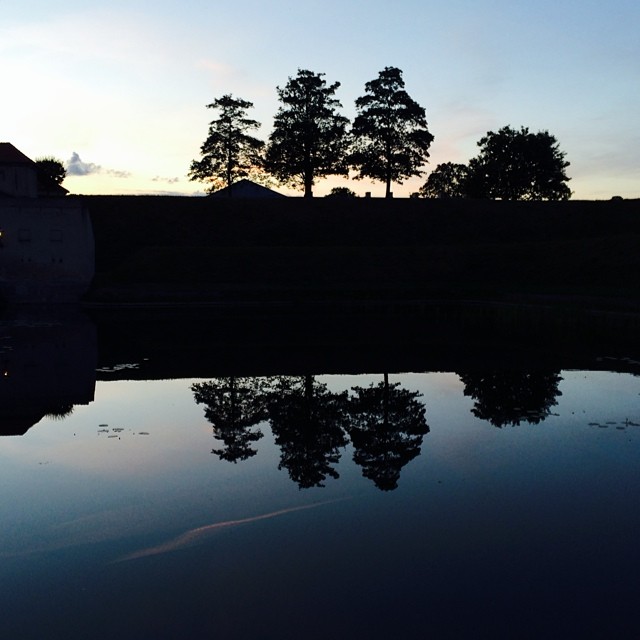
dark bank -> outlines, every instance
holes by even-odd
[[[307,301],[334,301],[365,302],[402,300],[463,299],[553,301],[571,299],[586,306],[637,309],[640,288],[640,201],[570,202],[511,202],[472,200],[289,199],[260,201],[205,198],[90,196],[81,198],[91,214],[96,244],[96,276],[86,298],[86,303],[215,303],[259,302],[273,304]]]

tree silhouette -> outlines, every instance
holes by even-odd
[[[61,160],[49,156],[35,159],[37,179],[41,186],[47,189],[61,185],[66,176],[66,170]]]
[[[327,390],[327,386],[316,381],[312,375],[300,377],[280,376],[273,380],[269,395],[268,414],[275,441],[281,449],[281,459],[279,469],[287,468],[290,478],[302,488],[323,487],[327,476],[337,479],[339,475],[334,467],[340,459],[340,448],[346,446],[347,440],[345,433],[347,393],[333,393]]]
[[[434,137],[428,130],[425,109],[413,100],[404,89],[405,85],[400,68],[387,67],[379,73],[378,78],[365,84],[365,95],[356,100],[357,115],[354,121],[351,133],[353,139],[349,162],[358,172],[357,179],[368,177],[386,183],[386,197],[391,197],[391,183],[422,174],[421,167],[426,163],[429,156],[428,149]]]
[[[562,379],[558,372],[494,371],[489,372],[463,372],[458,374],[464,385],[464,395],[472,397],[474,401],[472,412],[476,417],[487,421],[499,428],[508,425],[518,425],[522,422],[537,424],[545,419],[551,412],[551,408],[557,404],[556,398],[561,394],[557,386]]]
[[[469,162],[469,178],[467,182],[468,194],[473,197],[496,198],[507,200],[562,200],[570,198],[571,192],[566,183],[569,179],[564,171],[570,164],[564,160],[565,154],[560,151],[557,140],[546,131],[531,133],[523,126],[519,131],[507,126],[496,132],[489,131],[478,143],[480,154]]]
[[[350,418],[349,433],[354,449],[353,461],[362,467],[364,477],[371,479],[378,488],[385,491],[396,489],[402,468],[419,454],[424,434],[430,432],[426,422],[424,405],[418,400],[421,394],[400,388],[400,383],[389,384],[388,375],[384,373],[384,380],[377,385],[371,384],[368,388],[356,387],[352,389],[355,395],[351,397],[349,402]]]
[[[54,407],[48,407],[46,412],[45,417],[55,421],[61,421],[73,414],[75,407],[73,404],[62,404]]]
[[[329,175],[348,175],[348,168],[345,158],[347,144],[346,129],[349,120],[337,112],[342,105],[334,96],[340,82],[327,86],[323,73],[318,74],[307,70],[298,70],[297,76],[289,79],[284,88],[276,88],[281,105],[274,119],[274,127],[269,139],[266,156],[266,167],[279,181],[303,188],[305,197],[313,197],[313,184],[317,178]]]
[[[358,197],[356,193],[347,187],[335,187],[324,197],[331,198],[350,199]]]
[[[430,173],[425,183],[419,190],[420,195],[427,198],[459,198],[467,196],[467,189],[468,167],[463,164],[447,162],[437,165],[435,169]]]
[[[238,180],[257,173],[262,164],[262,153],[265,143],[249,134],[260,127],[260,123],[246,117],[247,110],[253,107],[252,103],[226,94],[206,107],[218,111],[219,117],[211,121],[207,137],[201,147],[201,159],[192,161],[189,173],[189,179],[209,183],[208,191],[214,191],[223,186],[229,187]]]
[[[213,449],[212,452],[222,459],[235,463],[239,460],[244,460],[255,455],[257,451],[251,445],[264,436],[259,429],[251,429],[266,418],[266,407],[262,381],[257,378],[233,377],[221,377],[207,382],[195,383],[191,387],[196,403],[205,405],[205,416],[213,426],[214,437],[222,441],[225,447],[219,449]]]

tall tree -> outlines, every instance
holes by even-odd
[[[419,190],[420,195],[427,198],[460,198],[466,196],[466,183],[468,175],[468,167],[463,164],[447,162],[437,165],[435,169],[430,173],[425,183]]]
[[[246,177],[259,170],[262,164],[262,153],[265,143],[250,134],[260,127],[260,123],[247,117],[247,110],[253,107],[252,103],[226,94],[206,106],[217,111],[219,116],[210,122],[208,135],[201,147],[201,159],[192,161],[189,173],[189,179],[209,183],[208,191],[214,191],[223,186],[229,187],[238,180]]]
[[[347,393],[333,393],[327,389],[327,385],[316,381],[311,374],[301,377],[278,376],[273,382],[268,406],[268,414],[275,441],[281,450],[281,460],[278,469],[287,469],[290,477],[300,488],[323,487],[327,476],[337,479],[340,475],[335,468],[341,457],[340,449],[347,445],[345,427],[347,420]]]
[[[469,162],[469,179],[467,185],[469,195],[473,197],[496,198],[507,200],[562,200],[570,198],[571,192],[567,185],[568,179],[565,170],[570,164],[564,159],[565,153],[561,152],[556,138],[546,131],[531,133],[527,127],[521,127],[519,131],[507,125],[496,132],[489,131],[478,143],[480,154]]]
[[[356,100],[357,115],[353,123],[352,132],[353,143],[349,163],[359,172],[356,178],[361,179],[366,177],[385,182],[386,186],[386,197],[391,197],[391,184],[423,173],[421,167],[426,163],[429,156],[428,150],[434,137],[428,130],[425,109],[412,99],[404,89],[405,85],[400,68],[387,67],[379,73],[378,78],[365,84],[366,94]]]
[[[191,387],[196,403],[205,405],[205,416],[212,424],[215,438],[222,441],[224,448],[211,450],[221,459],[236,462],[254,456],[258,451],[251,446],[263,436],[262,431],[253,428],[266,418],[266,408],[261,380],[256,378],[232,377],[217,378],[208,382],[194,383]]]
[[[377,385],[371,384],[368,388],[356,387],[352,389],[354,396],[349,399],[350,416],[349,433],[354,449],[353,459],[362,469],[363,476],[373,481],[380,490],[389,491],[397,488],[401,472],[405,465],[420,454],[423,437],[430,430],[425,418],[425,407],[419,399],[421,394],[400,388],[400,383],[389,384],[388,374],[384,374],[384,381]]]
[[[346,129],[349,120],[337,112],[343,106],[334,96],[339,86],[339,81],[327,86],[323,73],[315,73],[308,70],[298,70],[296,77],[290,78],[284,88],[276,88],[281,105],[274,119],[274,127],[269,139],[266,156],[266,167],[279,181],[303,188],[305,197],[313,197],[313,186],[317,178],[329,175],[348,175],[348,166],[346,161],[347,139]]]

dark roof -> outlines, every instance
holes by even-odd
[[[45,183],[38,179],[38,195],[47,197],[52,196],[64,196],[68,194],[69,190],[65,188],[61,185],[56,183]]]
[[[27,164],[32,165],[34,162],[10,143],[6,142],[0,142],[0,164],[9,164],[13,165],[20,164]]]
[[[210,194],[210,197],[224,197],[247,198],[286,198],[284,195],[247,179],[242,179],[228,187],[223,188]]]

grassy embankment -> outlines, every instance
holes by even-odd
[[[96,278],[88,298],[93,301],[134,302],[162,301],[179,302],[247,300],[252,301],[348,300],[510,299],[537,296],[577,296],[598,299],[608,306],[635,306],[640,300],[640,200],[601,202],[523,203],[472,201],[292,199],[271,201],[225,200],[204,198],[95,196],[82,198],[91,213],[96,241]]]

